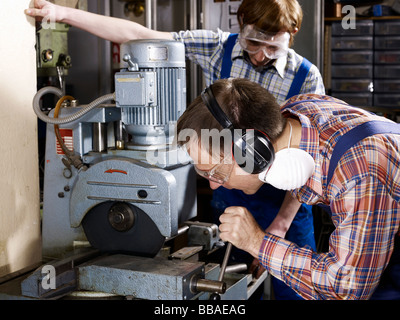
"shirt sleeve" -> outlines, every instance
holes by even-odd
[[[265,236],[259,252],[259,258],[261,262],[272,275],[282,280],[303,297],[307,299],[368,299],[377,287],[381,274],[388,263],[394,246],[394,238],[399,226],[398,216],[399,206],[388,194],[384,185],[372,177],[367,177],[357,182],[345,192],[338,195],[331,204],[332,216],[336,229],[331,235],[329,245],[329,252],[323,253],[316,253],[308,248],[301,248],[290,242],[270,234]]]
[[[305,94],[312,93],[321,95],[325,95],[325,88],[322,77],[319,70],[318,69],[315,65],[312,65],[308,74],[304,82],[300,91],[300,94]]]
[[[185,53],[187,58],[201,67],[205,73],[209,72],[210,64],[214,64],[213,59],[220,58],[221,54],[220,53],[223,49],[223,45],[230,33],[221,31],[219,28],[217,31],[205,30],[189,30],[171,33],[175,40],[183,42],[185,46]]]

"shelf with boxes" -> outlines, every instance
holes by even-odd
[[[400,20],[374,20],[357,20],[355,29],[344,29],[340,21],[333,21],[331,27],[331,86],[331,95],[343,100],[353,105],[368,108],[375,108],[394,111],[400,111]]]
[[[398,21],[374,21],[374,96],[374,106],[390,108],[400,108],[400,20]]]

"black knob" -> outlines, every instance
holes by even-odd
[[[221,300],[221,298],[220,294],[216,293],[212,293],[210,296],[210,299],[208,300]]]

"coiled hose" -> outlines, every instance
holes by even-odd
[[[100,97],[96,99],[90,103],[85,107],[73,114],[69,116],[61,118],[53,118],[48,116],[41,111],[39,102],[43,95],[51,93],[56,95],[60,98],[63,96],[63,92],[59,88],[48,86],[39,90],[34,97],[33,102],[33,107],[34,111],[38,118],[47,123],[59,125],[69,123],[74,121],[80,118],[86,114],[93,109],[101,104],[111,100],[115,100],[115,93],[108,94]]]
[[[73,100],[73,97],[69,96],[63,96],[63,92],[59,88],[53,87],[48,86],[43,88],[38,91],[34,97],[33,102],[33,108],[38,118],[47,123],[54,125],[55,134],[58,141],[67,159],[67,164],[63,161],[67,166],[72,165],[76,168],[80,170],[86,170],[87,166],[83,162],[79,155],[75,155],[73,151],[68,149],[61,137],[58,125],[69,123],[74,121],[80,118],[96,107],[105,102],[111,100],[115,100],[115,95],[114,93],[103,96],[98,98],[85,107],[73,114],[67,117],[58,118],[62,102],[66,100]],[[54,118],[48,116],[41,111],[39,102],[42,96],[50,93],[55,94],[60,98],[57,103],[54,113]]]

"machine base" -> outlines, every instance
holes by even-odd
[[[133,299],[156,300],[206,300],[210,298],[211,292],[196,292],[195,287],[197,279],[204,279],[214,281],[218,279],[220,268],[218,264],[195,261],[186,261],[158,256],[154,258],[140,257],[128,255],[101,255],[99,251],[89,248],[61,260],[55,260],[44,264],[35,270],[19,275],[14,278],[0,279],[0,300],[26,300],[71,299],[78,297],[82,299]],[[260,278],[254,279],[251,274],[235,273],[226,273],[223,280],[226,284],[226,292],[221,295],[221,300],[248,300],[259,286],[263,285],[269,273],[265,272]]]

